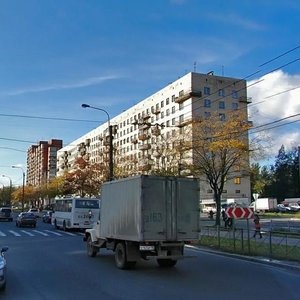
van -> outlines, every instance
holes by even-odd
[[[0,210],[0,220],[6,220],[12,222],[13,220],[12,213],[12,209],[9,207],[1,207]]]

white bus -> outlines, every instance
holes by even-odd
[[[90,198],[78,198],[74,197],[72,198],[68,198],[56,199],[54,205],[54,212],[52,215],[52,225],[54,225],[56,229],[61,228],[64,230],[73,229],[83,229],[92,228],[93,223],[98,220],[99,215],[100,211],[99,207],[100,203],[100,199]]]

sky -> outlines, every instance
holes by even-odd
[[[82,108],[81,104],[86,103],[106,110],[113,117],[137,103],[189,72],[207,73],[213,70],[215,75],[246,79],[248,83],[248,95],[253,100],[249,107],[249,119],[253,121],[254,127],[270,123],[272,128],[262,132],[269,140],[267,163],[272,163],[282,144],[287,148],[300,145],[300,2],[296,0],[245,0],[241,1],[227,0],[204,1],[200,0],[82,0],[0,0],[0,184],[7,186],[11,178],[13,185],[22,185],[22,170],[11,166],[16,165],[26,170],[27,148],[41,140],[62,139],[65,146],[107,120],[105,114],[95,110]]]

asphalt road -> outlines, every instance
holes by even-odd
[[[113,253],[102,249],[101,254],[93,258],[87,257],[81,233],[66,233],[54,230],[50,224],[42,224],[40,219],[37,228],[16,228],[15,223],[0,222],[0,236],[1,246],[6,245],[10,248],[6,256],[8,264],[8,280],[6,292],[0,294],[1,300],[46,299],[60,300],[101,299],[186,299],[246,299],[256,300],[265,299],[299,299],[300,289],[300,270],[287,269],[207,252],[194,248],[188,248],[185,253],[194,257],[180,261],[173,269],[160,269],[155,261],[143,261],[137,264],[136,269],[127,271],[120,270],[115,267]]]

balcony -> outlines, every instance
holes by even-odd
[[[153,127],[151,131],[152,135],[157,136],[159,136],[161,133],[161,131],[158,127],[154,127],[154,129]]]
[[[190,117],[191,118],[188,118],[184,120],[177,121],[175,122],[175,126],[179,127],[183,127],[188,125],[192,123],[193,121],[194,120]]]
[[[150,138],[150,135],[143,133],[139,133],[138,138],[140,139],[138,140],[144,141]]]
[[[142,150],[143,151],[151,149],[151,144],[140,144],[139,146],[139,150]]]
[[[240,97],[239,98],[239,102],[248,104],[252,103],[252,98],[250,97],[242,96]]]
[[[186,93],[175,98],[175,102],[178,103],[178,104],[183,102],[193,97],[202,97],[202,92],[200,91],[189,91],[191,92],[186,92]]]

